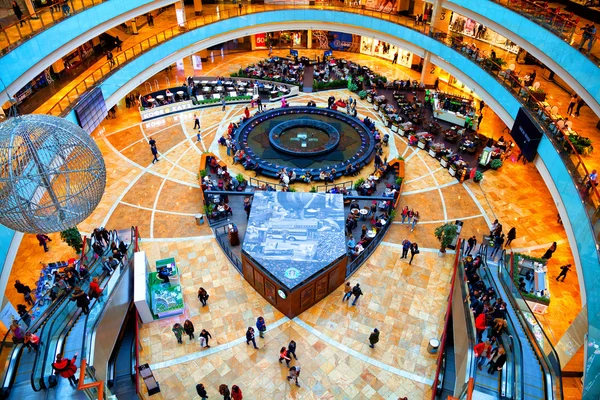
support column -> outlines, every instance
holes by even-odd
[[[430,60],[431,54],[426,50],[423,59],[423,68],[421,74],[421,81],[425,86],[429,88],[433,87],[439,71],[439,67],[435,66]]]
[[[311,49],[312,47],[312,30],[309,29],[307,32],[307,49]]]
[[[251,50],[253,51],[256,50],[256,38],[254,34],[253,33],[250,37]]]
[[[138,30],[136,19],[137,18],[133,18],[131,21],[131,34],[133,35],[137,35],[139,33]]]
[[[184,4],[183,1],[179,1],[175,3],[176,16],[178,25],[181,26],[185,26],[186,21],[186,17]]]
[[[442,7],[443,0],[435,0],[433,3],[433,8],[431,18],[430,32],[438,32],[440,31],[447,34],[449,30],[449,26],[451,11]]]
[[[195,15],[198,16],[203,14],[203,9],[202,0],[194,0],[194,7]]]
[[[32,0],[25,0],[25,4],[31,17],[32,18],[36,19],[38,18],[36,14],[34,4],[33,6]]]

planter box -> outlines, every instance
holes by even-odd
[[[448,163],[446,159],[442,158],[440,160],[440,164],[443,166],[441,167],[448,168]]]
[[[373,103],[373,108],[376,112],[377,111],[379,110],[379,105],[375,103],[374,105]]]
[[[418,148],[422,149],[426,149],[425,148],[426,143],[421,141],[420,142],[419,140],[417,144]]]
[[[367,96],[367,102],[369,103],[373,103],[373,97],[371,96]]]
[[[429,154],[432,158],[436,158],[437,153],[432,149],[431,150],[430,148],[428,152]]]
[[[454,177],[456,176],[456,170],[454,166],[450,166],[449,170],[449,174]]]
[[[403,129],[399,129],[399,131],[398,131],[401,137],[402,135],[403,137],[406,136],[405,131]]]
[[[396,132],[396,134],[399,130],[399,129],[398,125],[394,124],[391,125],[391,130],[392,132]]]
[[[537,93],[531,92],[531,97],[540,102],[541,102],[545,101],[546,97],[546,93]]]

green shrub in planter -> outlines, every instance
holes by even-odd
[[[363,90],[361,90],[358,94],[359,98],[362,100],[364,100],[367,96],[367,92]]]
[[[491,169],[496,170],[502,167],[503,163],[502,160],[498,159],[492,159],[490,163],[490,168],[493,168]]]
[[[82,250],[83,246],[83,240],[80,233],[76,227],[72,227],[65,230],[60,233],[60,236],[62,240],[75,250],[76,254],[80,254]]]
[[[478,183],[478,182],[482,181],[484,176],[483,176],[482,172],[478,171],[476,171],[474,178],[474,182]]]
[[[244,176],[240,173],[236,175],[236,179],[240,185],[241,184],[242,184],[246,182],[246,180]]]
[[[357,190],[360,186],[361,185],[365,182],[364,178],[360,178],[356,180],[354,184],[354,189]]]
[[[358,89],[358,85],[350,81],[348,83],[348,90],[353,91],[351,92],[356,92]]]
[[[312,186],[310,190],[308,191],[311,193],[316,193],[317,191],[317,190],[316,186]]]
[[[395,182],[398,186],[401,186],[402,182],[403,182],[403,178],[402,177],[398,177]]]

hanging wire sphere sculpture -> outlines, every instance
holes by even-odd
[[[47,115],[35,115],[31,114],[10,119],[0,125],[0,223],[17,231],[31,233],[46,233],[62,231],[75,226],[89,216],[100,202],[106,186],[106,170],[101,152],[88,133],[78,126],[64,119]]]

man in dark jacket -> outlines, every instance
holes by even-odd
[[[196,385],[196,388],[198,396],[203,400],[207,399],[208,397],[206,390],[203,384],[201,383]]]
[[[468,245],[465,253],[467,254],[465,255],[470,255],[472,251],[474,251],[477,244],[477,240],[475,235],[473,236],[467,240]]]
[[[249,327],[246,333],[246,341],[247,345],[249,345],[251,341],[253,344],[255,349],[259,349],[258,348],[256,344],[254,332],[254,328],[250,327]]]
[[[352,306],[355,306],[358,299],[363,293],[358,283],[357,283],[355,287],[353,288],[352,293],[355,297],[353,301]]]
[[[299,360],[298,359],[295,352],[296,350],[296,342],[293,340],[292,339],[288,345],[288,356],[293,356],[295,360]]]
[[[376,327],[369,337],[370,347],[373,348],[374,348],[375,344],[379,341],[379,333],[380,333]]]

